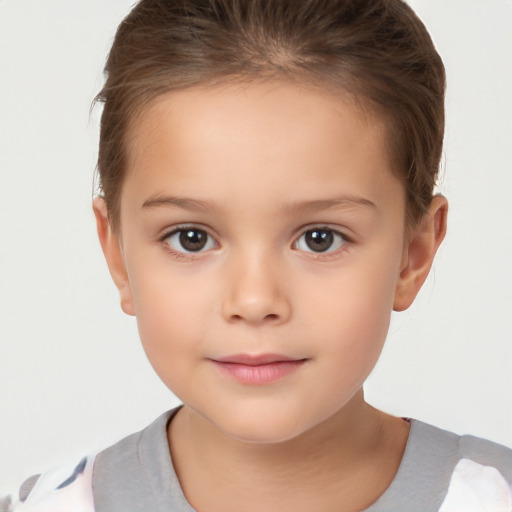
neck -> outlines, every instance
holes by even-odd
[[[407,423],[383,414],[366,404],[361,390],[345,407],[316,427],[292,439],[283,442],[265,444],[243,442],[226,435],[186,406],[180,410],[169,426],[169,442],[174,465],[185,495],[195,510],[251,512],[282,509],[295,510],[323,510],[319,503],[325,501],[325,510],[343,509],[339,503],[347,504],[347,509],[356,504],[359,509],[366,508],[384,492],[397,471],[404,449],[408,431]]]

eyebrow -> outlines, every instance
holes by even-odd
[[[348,208],[356,206],[361,206],[377,210],[377,206],[371,200],[361,197],[349,195],[340,197],[312,200],[306,200],[293,203],[286,205],[284,209],[293,214],[301,214],[324,210],[332,208]],[[155,196],[149,198],[143,203],[142,208],[146,209],[162,207],[170,207],[193,211],[206,212],[219,210],[219,207],[213,202],[206,200],[199,200],[185,197],[167,196]]]
[[[332,208],[348,208],[356,206],[360,206],[376,210],[377,206],[371,200],[361,197],[348,195],[346,196],[336,197],[323,199],[299,201],[299,202],[288,205],[285,209],[297,214],[324,210]]]
[[[168,196],[155,196],[149,198],[143,203],[142,208],[171,207],[180,208],[185,210],[205,212],[219,209],[213,202],[205,200],[198,200],[184,197]]]

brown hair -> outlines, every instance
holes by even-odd
[[[101,188],[105,198],[111,223],[115,228],[119,213],[119,198],[125,170],[125,139],[130,122],[150,100],[164,93],[202,84],[209,85],[229,80],[286,79],[341,89],[362,98],[387,121],[389,128],[388,144],[399,175],[407,191],[409,220],[416,221],[426,210],[431,200],[439,168],[443,142],[445,75],[443,64],[424,25],[406,3],[400,0],[141,0],[119,26],[105,67],[106,83],[96,99],[104,104],[101,125],[98,166]]]

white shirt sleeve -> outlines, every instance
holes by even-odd
[[[457,465],[452,475],[447,495],[441,507],[438,512],[512,512],[512,491],[506,480],[496,468],[482,465],[468,459],[461,459]]]
[[[86,457],[77,465],[67,465],[42,474],[38,479],[25,501],[19,501],[11,504],[7,512],[94,512],[94,503],[92,489],[92,476],[95,456]]]

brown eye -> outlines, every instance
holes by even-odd
[[[179,239],[180,243],[185,250],[193,252],[202,250],[206,244],[207,240],[207,235],[204,231],[195,229],[194,230],[190,229],[179,232]]]
[[[305,242],[308,247],[312,250],[316,252],[324,252],[329,249],[332,245],[334,239],[333,235],[331,231],[323,230],[315,230],[309,231],[305,234]]]
[[[190,227],[192,228],[184,228],[176,230],[164,239],[165,241],[174,251],[187,253],[198,252],[210,249],[215,247],[215,243],[211,236],[205,231],[201,229]]]
[[[345,237],[340,233],[331,229],[326,229],[316,228],[307,231],[300,237],[296,243],[296,248],[303,251],[320,253],[331,252],[341,247],[346,241]]]

